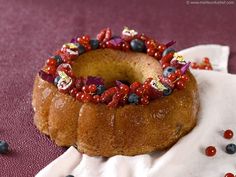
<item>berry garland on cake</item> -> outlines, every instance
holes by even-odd
[[[120,37],[112,36],[112,31],[108,28],[101,30],[96,39],[92,39],[87,35],[80,37],[73,38],[70,43],[64,44],[61,49],[56,51],[54,56],[47,59],[45,67],[39,72],[39,76],[44,80],[54,84],[60,92],[71,95],[77,100],[84,103],[89,102],[106,104],[110,107],[116,107],[128,104],[137,104],[146,105],[152,100],[157,99],[161,97],[170,95],[175,88],[180,90],[185,88],[186,83],[189,79],[186,74],[186,72],[190,66],[190,62],[186,63],[182,56],[178,55],[174,49],[169,48],[176,42],[172,41],[166,44],[162,44],[143,34],[140,34],[134,30],[129,29],[125,27]],[[126,52],[130,51],[147,53],[147,55],[154,57],[161,65],[163,69],[163,75],[158,76],[158,81],[148,77],[144,83],[136,82],[132,84],[116,80],[116,85],[110,88],[105,88],[104,79],[96,76],[80,77],[76,77],[72,70],[73,60],[78,58],[81,55],[92,50],[101,49],[105,48],[109,48]]]

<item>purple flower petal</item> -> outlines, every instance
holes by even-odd
[[[108,41],[110,43],[114,46],[118,46],[121,42],[122,43],[123,40],[119,37],[115,38],[114,38]]]
[[[55,79],[53,75],[47,73],[42,70],[39,71],[39,76],[44,80],[51,83],[54,83],[54,79]]]
[[[181,69],[181,73],[184,74],[185,74],[189,67],[191,63],[192,62],[189,62],[185,64]]]
[[[104,80],[100,77],[88,76],[86,81],[86,85],[92,85],[90,84],[100,85],[104,85]]]

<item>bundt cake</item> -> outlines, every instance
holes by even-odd
[[[185,61],[175,50],[169,47],[175,43],[172,41],[164,45],[142,34],[137,33],[136,31],[125,28],[120,37],[112,36],[111,29],[105,28],[97,35],[97,39],[92,39],[88,36],[76,37],[69,43],[63,45],[61,49],[55,52],[55,55],[49,58],[44,66],[37,75],[34,84],[32,104],[35,112],[34,119],[34,123],[41,132],[49,136],[58,146],[67,146],[76,145],[80,152],[95,156],[104,156],[108,157],[119,154],[124,155],[136,155],[164,149],[168,148],[175,143],[192,129],[196,125],[199,106],[199,101],[196,80],[188,69],[190,63]]]

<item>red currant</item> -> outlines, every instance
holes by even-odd
[[[204,70],[213,70],[212,67],[207,65],[207,66],[204,67]]]
[[[224,138],[229,139],[231,139],[233,136],[234,135],[232,130],[229,129],[225,131],[224,134]]]
[[[76,99],[79,101],[81,101],[81,97],[83,94],[83,92],[78,92],[76,95]]]
[[[174,82],[176,79],[176,74],[174,73],[172,73],[168,75],[168,80],[169,78],[171,82]]]
[[[82,87],[82,91],[85,93],[90,93],[89,87],[90,86],[86,85]]]
[[[213,146],[208,146],[205,150],[205,154],[208,156],[214,156],[216,153],[216,148]]]
[[[146,97],[142,97],[140,100],[140,101],[142,105],[146,105],[149,104],[149,99]]]
[[[163,44],[159,44],[161,45],[158,45],[158,50],[162,53],[166,48],[167,47]]]
[[[95,93],[97,89],[97,86],[94,84],[92,84],[88,86],[88,89],[90,93]]]
[[[189,79],[187,75],[182,75],[181,78],[181,80],[186,81],[190,80]]]
[[[155,52],[153,57],[157,59],[158,60],[160,60],[162,56],[161,57],[161,53],[158,51],[159,52]]]
[[[54,66],[58,63],[57,62],[54,58],[49,58],[49,60],[48,58],[46,62],[48,66]]]
[[[124,94],[128,94],[129,92],[129,86],[125,85],[126,84],[121,84],[119,87],[122,93]]]
[[[141,83],[139,82],[135,82],[131,84],[130,87],[131,91],[133,91],[134,92],[137,88],[141,86]]]
[[[85,103],[90,102],[92,98],[92,96],[90,95],[91,94],[85,93],[81,95],[81,101]]]
[[[182,74],[181,70],[179,69],[178,68],[175,72],[176,77],[179,78]]]
[[[175,83],[177,84],[175,85],[177,89],[181,90],[185,88],[185,82],[183,80],[179,80]]]
[[[203,57],[203,62],[207,64],[210,64],[210,62],[209,58],[205,57],[204,59]]]
[[[56,66],[48,66],[46,69],[46,71],[49,73],[47,74],[51,74],[54,75],[56,72],[56,68],[57,70]]]
[[[174,53],[175,52],[171,52],[169,53],[163,57],[161,59],[161,63],[170,63],[171,59],[172,60]]]
[[[156,51],[152,48],[148,48],[147,50],[147,54],[151,56],[154,56],[155,52]]]
[[[145,91],[141,88],[143,87],[140,87],[136,89],[136,93],[138,96],[142,96],[144,92]]]
[[[199,66],[198,65],[196,62],[192,62],[191,64],[191,68],[196,69],[198,69]]]
[[[99,95],[94,95],[92,99],[93,102],[95,103],[99,103],[101,98]]]
[[[86,35],[82,36],[82,39],[85,41],[89,42],[90,38],[90,36],[89,35]]]
[[[164,69],[169,66],[170,66],[170,63],[163,63],[162,66],[163,70]]]
[[[235,177],[234,174],[230,173],[226,173],[224,177]]]
[[[76,95],[78,92],[79,91],[75,88],[74,88],[70,90],[70,95],[74,97],[76,97]]]

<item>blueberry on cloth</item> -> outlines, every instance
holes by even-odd
[[[140,52],[144,52],[146,48],[146,47],[143,41],[138,39],[133,39],[130,43],[130,45],[133,51]]]
[[[231,143],[232,144],[228,144],[226,147],[226,153],[230,154],[234,154],[236,151],[236,145]]]
[[[2,140],[0,140],[0,154],[4,154],[8,152],[8,149],[9,147],[8,143]]]
[[[65,177],[75,177],[72,175],[68,175]]]

